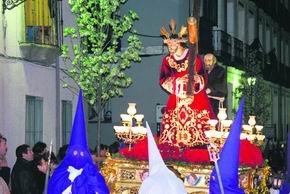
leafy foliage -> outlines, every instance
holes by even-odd
[[[247,63],[244,70],[245,70],[240,80],[241,86],[237,88],[236,92],[234,95],[240,99],[243,95],[245,99],[244,114],[246,119],[248,115],[256,115],[256,120],[258,124],[265,124],[268,119],[270,115],[269,108],[271,104],[267,94],[269,94],[269,89],[266,85],[261,74],[261,70],[263,61],[261,58],[261,54],[258,49],[249,48],[247,57]]]
[[[83,90],[85,97],[91,105],[96,104],[97,100],[101,100],[101,107],[110,99],[114,97],[119,97],[123,95],[122,89],[129,87],[132,83],[132,79],[123,72],[131,66],[131,62],[139,62],[141,59],[139,55],[142,44],[132,27],[134,21],[138,19],[138,15],[133,11],[129,11],[126,15],[118,16],[116,14],[122,4],[126,2],[125,0],[68,0],[72,12],[76,18],[76,27],[68,27],[64,29],[64,37],[69,38],[69,43],[62,46],[62,56],[66,61],[70,61],[72,65],[66,72]],[[127,38],[128,47],[118,53],[120,39],[129,31],[131,32]]]

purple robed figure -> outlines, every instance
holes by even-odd
[[[286,180],[285,180],[283,185],[280,191],[280,194],[289,194],[290,192],[290,132],[288,132],[287,150],[287,165]]]
[[[78,101],[77,109],[75,115],[73,126],[70,139],[70,142],[65,158],[55,170],[51,178],[48,183],[48,194],[70,194],[68,193],[77,194],[110,194],[109,190],[105,182],[104,178],[99,172],[98,168],[94,164],[91,157],[88,147],[87,143],[85,122],[83,110],[83,106],[82,91],[80,90]]]
[[[220,159],[218,161],[219,170],[223,187],[224,194],[243,194],[245,193],[243,189],[239,188],[239,180],[238,171],[239,163],[240,141],[240,137],[242,125],[243,110],[244,104],[244,98],[242,98],[239,108],[234,121],[232,125],[230,130],[229,135],[223,147],[220,155]],[[210,194],[222,194],[219,184],[218,179],[218,175],[216,169],[214,168],[211,174],[210,179]]]

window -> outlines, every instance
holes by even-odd
[[[285,43],[282,37],[280,40],[281,49],[280,52],[281,59],[280,57],[280,62],[285,65],[285,57],[286,59],[285,54],[285,50],[286,48]]]
[[[249,10],[248,13],[248,33],[245,35],[248,36],[247,39],[248,42],[246,43],[251,44],[253,42],[256,37],[255,36],[255,29],[257,24],[255,24],[255,18],[254,14],[252,10]]]
[[[285,65],[289,67],[290,67],[290,46],[289,41],[285,41],[287,42],[284,44],[286,44],[285,55]]]
[[[53,22],[54,21],[52,17],[54,14],[54,9],[55,1],[53,0],[26,0],[24,5],[25,9],[25,28],[26,38],[25,42],[41,44],[45,44],[56,45],[57,41],[56,39],[55,26]]]
[[[271,39],[270,41],[271,37],[270,39],[271,32],[270,31],[270,27],[268,23],[266,23],[266,28],[265,39],[265,43],[266,47],[265,45],[266,52],[270,52],[272,48],[270,47],[270,43]]]
[[[40,97],[30,96],[26,96],[26,101],[25,128],[25,143],[32,146],[33,145],[38,141],[42,141],[43,135],[43,99]]]
[[[217,0],[205,0],[203,4],[203,9],[204,17],[210,21],[211,23],[212,21],[212,25],[216,26],[218,22],[217,21],[218,17],[217,16]],[[220,18],[218,19],[222,19],[224,18]]]
[[[62,100],[62,141],[63,145],[69,143],[71,131],[72,125],[72,101]]]

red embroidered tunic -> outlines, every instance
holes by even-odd
[[[205,91],[207,79],[206,73],[203,68],[201,60],[199,56],[196,58],[195,67],[196,78],[194,85],[194,97],[189,97],[186,95],[188,79],[188,59],[189,53],[187,48],[180,57],[176,57],[173,53],[163,58],[163,60],[160,72],[160,84],[163,89],[170,93],[167,103],[165,112],[163,116],[160,140],[160,143],[167,143],[179,147],[187,146],[190,147],[200,144],[208,143],[203,131],[209,128],[207,122],[210,118],[215,118],[214,114]]]

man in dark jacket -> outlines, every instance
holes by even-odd
[[[0,134],[0,177],[2,177],[6,183],[8,185],[9,185],[10,175],[10,167],[8,167],[8,164],[6,159],[7,149],[7,139],[3,136]]]
[[[226,72],[224,68],[218,65],[217,66],[217,61],[215,56],[212,54],[206,54],[204,57],[205,70],[206,68],[208,75],[208,80],[206,92],[210,100],[213,110],[216,115],[217,116],[219,109],[219,105],[222,105],[224,108],[224,101],[227,94],[227,87]]]
[[[38,193],[38,191],[35,178],[34,177],[34,172],[35,170],[33,166],[31,161],[33,160],[33,153],[29,145],[24,144],[19,146],[18,146],[16,150],[16,155],[17,159],[15,165],[13,166],[11,178],[12,188],[12,194],[34,194]]]

